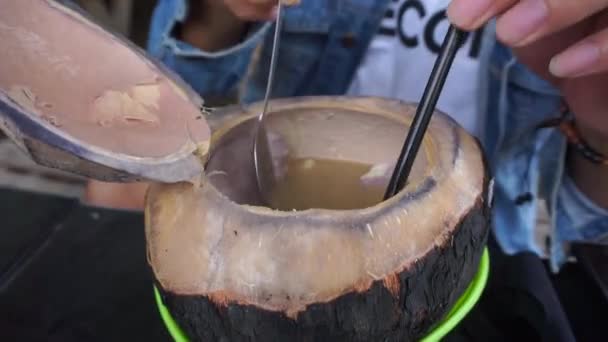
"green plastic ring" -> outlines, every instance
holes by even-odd
[[[443,320],[438,323],[426,336],[421,339],[421,342],[438,342],[457,326],[472,309],[480,298],[488,279],[490,262],[489,259],[489,253],[486,246],[483,252],[478,270],[475,276],[464,293],[458,300]],[[158,289],[154,286],[154,292],[157,305],[161,316],[164,323],[175,342],[189,342],[186,336],[174,320],[167,309],[164,305]]]

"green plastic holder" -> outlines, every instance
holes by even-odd
[[[483,252],[478,270],[475,276],[461,297],[456,302],[448,313],[426,336],[421,339],[421,342],[438,342],[457,326],[472,309],[479,299],[487,282],[490,264],[489,257],[489,253],[486,246]],[[174,320],[168,310],[164,305],[158,289],[154,287],[155,298],[160,314],[165,325],[175,342],[189,342],[189,340]]]

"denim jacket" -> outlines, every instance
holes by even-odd
[[[518,62],[508,49],[495,41],[493,23],[485,31],[481,58],[483,71],[479,80],[484,91],[479,97],[486,114],[481,141],[495,179],[494,194],[493,231],[501,247],[509,254],[528,250],[542,256],[548,256],[553,270],[557,271],[568,259],[568,242],[575,240],[599,240],[608,236],[608,213],[591,202],[576,188],[564,170],[566,147],[565,139],[553,129],[535,129],[541,121],[556,115],[560,102],[558,91]],[[351,80],[380,24],[390,0],[304,0],[300,5],[284,10],[284,23],[273,97],[313,95],[341,95],[346,92]],[[147,51],[175,71],[205,98],[232,93],[245,76],[256,47],[263,43],[258,67],[247,78],[240,101],[247,103],[262,99],[265,90],[272,34],[268,34],[273,23],[264,23],[253,25],[244,40],[235,46],[219,52],[202,51],[176,38],[173,30],[187,16],[188,0],[159,0],[153,16]],[[545,205],[549,215],[549,232],[545,238],[540,237],[537,228],[538,207]]]

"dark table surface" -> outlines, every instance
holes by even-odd
[[[171,341],[161,321],[154,301],[151,274],[146,262],[143,217],[138,213],[87,207],[75,200],[0,188],[1,237],[0,242],[0,341]],[[481,300],[460,326],[445,341],[572,341],[605,341],[608,330],[608,303],[595,279],[579,264],[568,265],[558,276],[549,274],[544,263],[533,255],[525,253],[513,256],[503,255],[490,238],[491,268],[489,281]]]

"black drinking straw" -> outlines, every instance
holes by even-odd
[[[465,32],[451,25],[450,26],[447,33],[418,107],[401,152],[384,197],[385,200],[390,198],[400,191],[404,187],[406,183],[432,115],[435,110],[436,104],[457,51],[465,37]]]

